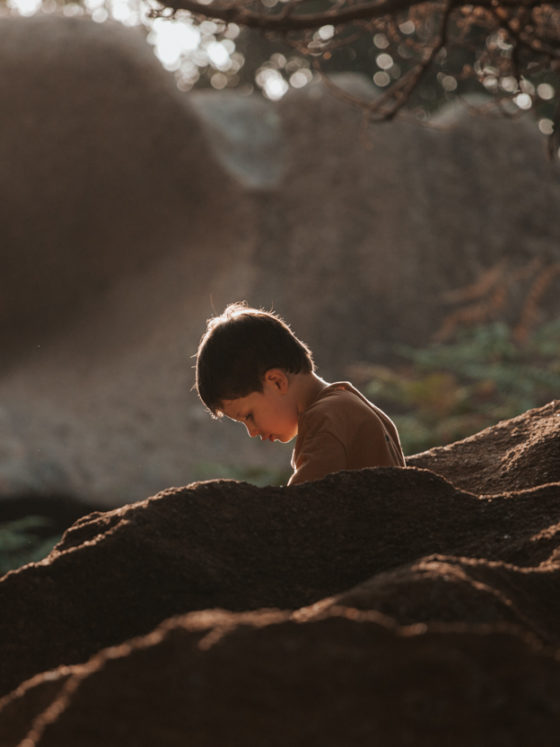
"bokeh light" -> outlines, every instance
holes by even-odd
[[[334,26],[330,25],[326,25],[319,28],[317,32],[318,37],[323,41],[326,41],[330,39],[334,36],[335,30]]]
[[[236,24],[209,18],[195,18],[188,11],[180,10],[172,14],[155,0],[5,0],[0,12],[28,16],[38,13],[57,13],[67,16],[88,16],[100,24],[111,19],[124,25],[142,27],[155,55],[162,65],[174,75],[179,88],[185,92],[196,86],[209,86],[218,90],[240,86],[245,94],[257,89],[267,98],[278,101],[291,88],[300,89],[309,84],[315,77],[313,57],[321,60],[321,69],[328,74],[346,71],[365,72],[377,88],[386,89],[384,99],[389,101],[399,86],[391,88],[417,64],[434,31],[434,22],[410,11],[409,16],[364,23],[362,40],[338,26],[328,23],[308,32],[294,42],[286,38],[274,41],[271,37],[264,43]],[[503,110],[513,114],[532,110],[540,133],[549,134],[555,117],[552,104],[557,95],[557,87],[551,74],[529,68],[520,72],[510,63],[513,47],[510,36],[503,28],[486,37],[484,52],[470,59],[465,47],[459,54],[451,47],[441,48],[418,89],[413,91],[407,106],[414,116],[428,119],[437,108],[454,96],[474,93],[510,102]],[[290,0],[259,0],[263,7],[277,9]],[[164,13],[159,17],[151,17],[152,10]],[[211,5],[211,0],[198,0],[204,4]]]
[[[183,55],[188,52],[196,50],[200,43],[201,37],[200,31],[192,25],[181,21],[170,23],[158,17],[153,23],[147,38],[149,43],[153,45],[154,51],[157,57],[167,69],[178,69]]]
[[[391,81],[391,77],[387,72],[383,71],[378,71],[373,75],[373,80],[376,86],[381,87],[385,87],[389,85]]]
[[[532,101],[531,96],[526,93],[520,93],[513,99],[518,108],[525,110],[529,110],[532,106]]]
[[[126,26],[142,27],[156,57],[166,69],[174,74],[178,87],[186,92],[200,82],[219,90],[240,84],[240,73],[245,63],[245,56],[237,49],[237,40],[242,30],[237,24],[207,19],[200,21],[186,11],[179,11],[173,18],[149,16],[151,8],[160,7],[154,1],[150,5],[142,0],[80,0],[76,2],[66,2],[62,0],[6,0],[3,14],[29,16],[41,13],[58,13],[67,17],[88,16],[97,23],[114,20]],[[276,100],[282,97],[290,87],[301,88],[309,83],[313,76],[309,68],[309,62],[299,54],[289,58],[281,54],[273,54],[269,65],[264,65],[257,70],[254,83],[266,97]],[[324,44],[335,35],[335,28],[331,25],[324,25],[318,30],[317,36]],[[270,0],[271,5],[275,5],[278,0]]]
[[[539,97],[543,100],[547,101],[553,99],[555,94],[555,90],[553,86],[547,83],[541,83],[537,86],[536,91]]]
[[[7,0],[7,7],[15,11],[20,15],[25,16],[30,16],[35,14],[41,9],[41,0]]]
[[[538,122],[538,127],[540,132],[544,135],[549,136],[554,133],[554,124],[552,120],[548,118],[541,118]]]
[[[416,29],[414,21],[409,19],[398,25],[399,29],[403,34],[410,35],[414,34]]]
[[[376,33],[373,37],[373,42],[378,49],[385,49],[389,46],[389,42],[385,34],[381,33]]]
[[[263,67],[257,72],[256,81],[266,97],[272,100],[278,100],[283,97],[289,88],[289,84],[278,70],[270,67]]]

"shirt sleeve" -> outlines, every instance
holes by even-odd
[[[317,429],[316,431],[307,435],[294,467],[294,471],[287,485],[292,485],[314,480],[319,480],[327,475],[347,468],[347,458],[346,451],[341,441],[329,430]]]

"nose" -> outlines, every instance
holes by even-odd
[[[254,425],[250,425],[249,423],[246,423],[246,429],[250,437],[253,438],[257,436],[258,435],[258,431]]]

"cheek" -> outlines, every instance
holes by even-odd
[[[294,408],[287,406],[283,406],[281,413],[282,421],[288,425],[291,426],[297,425],[297,412]]]

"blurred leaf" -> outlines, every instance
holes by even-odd
[[[409,454],[462,439],[503,419],[507,419],[556,398],[560,389],[560,364],[558,356],[560,333],[560,319],[536,329],[525,345],[518,344],[508,326],[500,322],[462,330],[452,342],[435,344],[422,348],[400,346],[395,350],[407,362],[393,370],[361,363],[356,373],[370,373],[375,377],[363,387],[365,393],[390,412],[398,426],[405,453]]]

